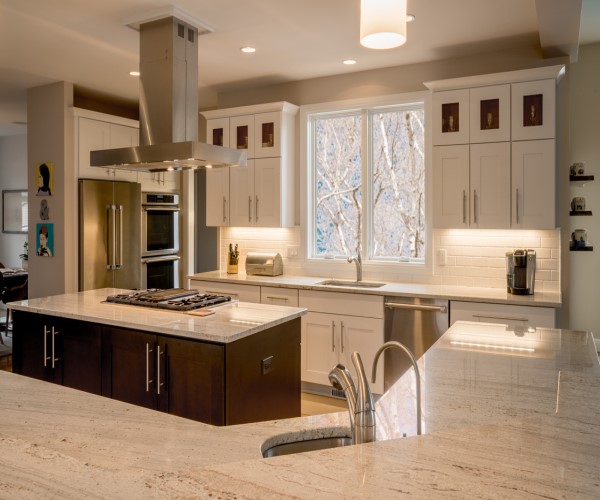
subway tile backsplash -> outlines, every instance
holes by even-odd
[[[370,272],[365,268],[364,279],[395,281],[415,283],[466,286],[492,288],[505,288],[506,284],[504,256],[506,252],[519,248],[530,248],[536,250],[537,258],[536,291],[560,292],[560,229],[548,230],[449,230],[436,229],[432,231],[432,273],[407,273],[406,270],[396,273],[388,269],[384,272]],[[301,248],[301,232],[299,227],[289,228],[222,228],[220,241],[221,269],[225,269],[229,242],[238,243],[240,250],[240,266],[242,270],[247,252],[278,252],[283,256],[284,273],[301,275],[308,274],[303,267],[303,252]],[[439,248],[446,250],[446,265],[439,265],[437,257]],[[298,248],[299,257],[288,257],[290,248]]]

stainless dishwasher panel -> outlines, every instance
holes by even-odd
[[[384,341],[398,341],[411,350],[418,360],[432,346],[449,327],[449,300],[413,298],[385,297],[385,314]],[[397,350],[388,349],[384,354],[384,390],[387,391],[412,365],[410,359],[403,353]]]

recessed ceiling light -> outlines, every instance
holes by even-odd
[[[138,71],[131,71],[128,73],[132,76],[140,76],[140,72]]]
[[[343,61],[343,64],[348,65],[353,65],[357,63],[357,61],[353,59],[347,59]]]
[[[246,47],[242,47],[240,50],[245,53],[254,53],[256,50],[256,48],[249,46],[244,46]]]
[[[415,21],[416,17],[412,14],[407,14],[406,19],[407,22],[411,22]]]

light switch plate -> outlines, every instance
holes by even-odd
[[[446,249],[438,249],[437,252],[437,257],[438,265],[441,266],[446,266],[447,264],[447,254]]]

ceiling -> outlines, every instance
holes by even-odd
[[[408,27],[408,42],[400,48],[381,51],[366,49],[358,41],[360,0],[177,0],[175,6],[211,26],[215,31],[199,37],[199,100],[201,108],[215,105],[218,92],[234,90],[312,78],[468,55],[521,46],[538,46],[545,57],[568,55],[576,62],[578,45],[600,41],[600,0],[408,0],[408,11],[417,17]],[[126,26],[127,20],[168,6],[168,0],[0,0],[0,135],[26,133],[26,104],[26,88],[67,80],[86,90],[133,101],[138,99],[138,81],[128,73],[137,68],[139,56],[138,32]],[[246,45],[256,46],[256,53],[248,55],[239,50]],[[354,66],[345,66],[341,62],[349,57],[358,61]]]

